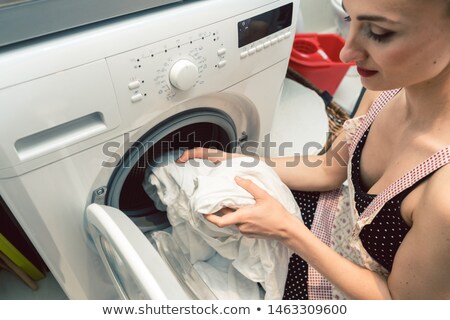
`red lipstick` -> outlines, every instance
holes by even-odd
[[[370,77],[376,74],[377,72],[378,74],[378,71],[370,70],[359,67],[357,67],[357,72],[361,75],[359,76],[366,77]]]

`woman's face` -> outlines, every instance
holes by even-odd
[[[448,14],[448,1],[444,0],[344,0],[343,4],[351,22],[349,35],[340,56],[343,62],[356,62],[364,87],[373,90],[384,90],[430,83],[450,77],[450,18]]]

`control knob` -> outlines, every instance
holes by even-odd
[[[169,78],[171,84],[175,87],[179,89],[184,91],[188,90],[194,86],[198,78],[199,73],[196,65],[190,61],[184,59],[176,62],[172,67],[170,71]]]

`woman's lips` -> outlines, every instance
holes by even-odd
[[[361,75],[359,76],[366,77],[370,77],[376,74],[379,71],[370,70],[359,67],[357,67],[357,72]]]

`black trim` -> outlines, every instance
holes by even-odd
[[[227,135],[225,138],[227,145],[225,145],[226,151],[231,151],[236,145],[237,141],[236,128],[232,119],[225,113],[217,109],[205,108],[198,108],[182,112],[163,121],[151,129],[135,142],[130,147],[125,153],[121,160],[114,170],[107,187],[107,192],[105,198],[106,205],[118,208],[131,217],[139,217],[151,215],[157,213],[154,208],[144,208],[135,210],[123,205],[123,200],[122,193],[124,186],[128,183],[129,175],[133,180],[135,173],[135,166],[139,165],[139,177],[143,174],[147,167],[151,166],[151,159],[145,159],[148,151],[151,156],[155,156],[155,152],[151,149],[165,137],[190,126],[198,125],[198,128],[204,128],[208,126],[217,127],[223,131],[218,135],[223,136],[223,132]],[[137,182],[131,184],[137,187]],[[131,203],[128,199],[125,203]],[[154,219],[159,219],[156,215]],[[144,167],[140,166],[143,162]],[[218,148],[222,147],[219,144]]]

